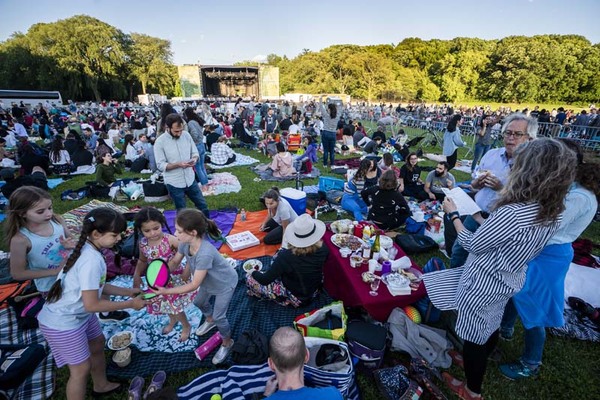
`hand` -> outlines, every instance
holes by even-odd
[[[266,226],[263,224],[261,224],[259,228],[259,231],[262,232],[266,229]]]
[[[264,396],[267,397],[273,394],[277,389],[278,383],[277,378],[276,376],[272,376],[267,382],[265,387]]]
[[[168,294],[167,289],[162,287],[159,287],[155,289],[150,287],[150,290],[158,295],[164,295]]]
[[[500,180],[496,176],[492,175],[487,175],[483,181],[484,186],[496,191],[501,190],[503,186]]]
[[[134,275],[133,278],[133,287],[134,289],[138,289],[141,287],[142,283],[141,277],[138,275]]]
[[[66,249],[74,249],[76,246],[76,242],[73,237],[67,238],[65,238],[65,237],[61,235],[59,238],[60,244]]]
[[[144,296],[140,295],[131,300],[132,302],[132,308],[139,310],[145,307],[147,303],[147,301],[142,297]]]
[[[432,200],[436,200],[436,197],[434,193],[430,192],[431,193],[428,193],[430,199]]]
[[[457,207],[455,203],[450,197],[446,196],[446,197],[442,205],[443,207],[443,211],[448,214],[449,213],[456,211],[457,211]]]
[[[131,291],[130,292],[129,297],[133,298],[139,296],[137,295],[143,294],[141,290],[138,288],[133,288],[129,290]]]

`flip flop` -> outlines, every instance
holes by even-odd
[[[165,371],[159,371],[154,374],[154,375],[149,385],[144,394],[143,399],[147,399],[148,396],[153,393],[159,390],[163,387],[164,383],[166,380],[166,375]]]
[[[102,398],[113,394],[121,392],[123,388],[123,385],[119,384],[118,386],[111,390],[104,392],[100,392],[92,391],[92,397],[96,399],[98,398]]]
[[[142,391],[144,384],[144,379],[139,376],[135,376],[131,382],[129,387],[127,400],[141,400],[142,398]]]

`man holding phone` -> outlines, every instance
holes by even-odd
[[[171,113],[165,119],[166,130],[168,134],[159,136],[156,140],[154,150],[157,167],[163,174],[165,184],[177,210],[186,208],[185,195],[202,211],[208,219],[209,213],[208,207],[196,180],[194,168],[199,156],[198,150],[190,134],[183,129],[183,120],[179,114]]]

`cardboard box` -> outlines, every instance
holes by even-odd
[[[237,234],[226,236],[226,242],[232,251],[236,251],[259,245],[260,243],[259,239],[255,236],[249,231],[245,231]]]

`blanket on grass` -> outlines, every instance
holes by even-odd
[[[200,187],[204,196],[218,195],[225,193],[236,193],[241,191],[242,187],[237,177],[229,172],[225,172],[223,173],[216,173],[212,175],[214,177],[207,183],[209,184]]]
[[[105,202],[95,199],[70,211],[62,215],[66,225],[74,236],[79,236],[85,215],[90,211],[96,208],[103,207],[107,207],[122,213],[128,212],[129,208],[125,206],[115,204],[111,202]]]
[[[211,361],[216,349],[205,360],[199,361],[192,351],[207,340],[214,332],[214,330],[201,337],[195,336],[193,332],[197,328],[200,321],[192,319],[192,334],[187,342],[181,343],[177,342],[181,329],[180,325],[175,328],[176,332],[168,335],[157,334],[157,329],[162,329],[162,324],[166,324],[168,316],[160,316],[153,320],[153,324],[138,320],[149,317],[144,311],[136,311],[128,310],[134,317],[124,321],[119,325],[115,323],[103,323],[103,330],[107,338],[114,333],[128,328],[139,329],[134,331],[136,337],[132,352],[132,361],[126,368],[120,368],[110,361],[107,366],[107,375],[128,379],[137,375],[142,376],[150,376],[158,370],[163,370],[169,373],[187,370],[200,367],[212,367]],[[237,269],[239,281],[231,301],[227,315],[232,329],[232,335],[235,340],[246,330],[257,329],[269,337],[281,326],[292,326],[294,318],[299,315],[330,304],[333,300],[325,293],[321,293],[309,306],[297,308],[280,306],[271,301],[261,300],[247,295],[245,283],[245,273],[242,269],[242,262],[238,262]],[[264,269],[271,265],[272,257],[260,257]],[[191,318],[196,318],[195,306],[191,305],[185,311]],[[123,277],[110,283],[126,286],[129,277]],[[153,351],[140,351],[137,347],[152,348],[156,346]],[[157,347],[164,349],[171,349],[171,352],[159,351]]]
[[[231,231],[234,225],[237,215],[237,209],[233,208],[234,209],[210,210],[210,217],[217,225],[221,231],[223,236],[227,236]],[[176,210],[167,210],[163,212],[172,235],[175,231]],[[218,249],[222,248],[223,242],[219,241],[215,241],[209,238],[209,241]],[[163,229],[164,232],[168,233],[169,229]]]
[[[6,345],[18,345],[43,344],[49,354],[42,362],[30,377],[18,388],[15,394],[13,390],[8,393],[13,399],[22,400],[41,400],[50,398],[54,390],[55,373],[55,369],[52,356],[43,336],[39,329],[22,330],[18,328],[15,312],[12,307],[8,307],[0,311],[0,343]]]
[[[250,165],[258,162],[260,161],[256,159],[246,155],[238,153],[234,153],[236,154],[236,160],[234,163],[226,165],[217,165],[210,163],[207,164],[208,167],[215,169],[223,169],[232,167]]]
[[[259,231],[259,228],[266,218],[267,214],[267,210],[261,210],[263,211],[250,212],[246,211],[246,221],[241,221],[240,215],[237,215],[234,225],[229,234],[231,235],[245,231],[249,231],[255,235],[261,242],[259,245],[234,252],[226,245],[220,249],[221,252],[237,259],[241,259],[254,258],[264,256],[273,256],[281,246],[279,245],[268,245],[264,244],[263,240],[267,233]]]
[[[282,177],[277,177],[273,176],[273,171],[267,167],[271,164],[260,164],[252,168],[252,171],[256,173],[260,178],[261,180],[272,181],[285,181],[296,180],[296,174],[290,176]],[[300,179],[312,179],[320,177],[320,172],[317,168],[313,167],[311,173],[306,173],[300,174]]]

